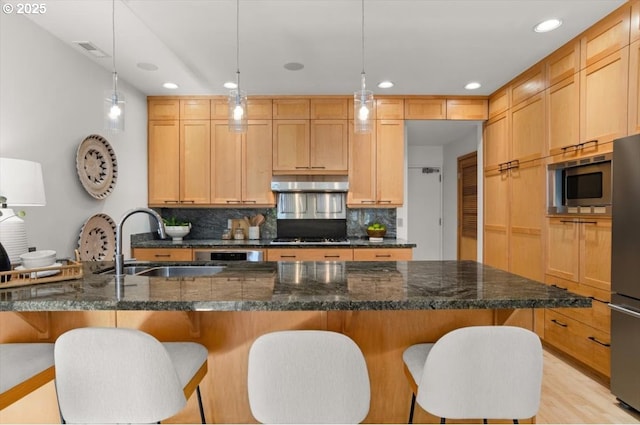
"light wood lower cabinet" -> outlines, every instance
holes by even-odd
[[[412,260],[412,248],[390,248],[386,249],[382,248],[353,248],[353,261],[408,261]]]
[[[332,248],[328,249],[316,248],[306,248],[302,249],[298,248],[276,248],[267,250],[267,261],[353,261],[353,250],[350,248]]]
[[[192,249],[188,248],[132,248],[132,255],[136,260],[143,261],[192,261],[193,257]]]

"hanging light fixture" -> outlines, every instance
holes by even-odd
[[[361,90],[354,92],[354,129],[355,133],[367,133],[371,132],[371,123],[372,119],[371,114],[373,110],[373,104],[374,100],[372,91],[366,90],[365,73],[364,65],[365,61],[364,56],[364,45],[365,41],[364,32],[364,0],[362,0],[362,61],[361,84]]]
[[[230,91],[228,100],[229,118],[229,130],[232,132],[242,133],[247,131],[247,97],[246,92],[241,90],[240,80],[239,59],[239,0],[236,0],[237,7],[236,14],[236,45],[237,49],[236,53],[237,57],[236,88]]]
[[[119,92],[117,87],[118,75],[116,69],[116,52],[115,29],[115,0],[112,0],[112,37],[113,81],[112,90],[106,90],[104,98],[104,128],[108,131],[115,132],[124,131],[125,105],[125,100],[123,94]]]

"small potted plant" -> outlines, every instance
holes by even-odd
[[[171,217],[167,219],[163,218],[163,221],[165,226],[165,230],[168,235],[172,237],[173,242],[181,242],[186,235],[190,232],[191,227],[191,223],[179,219],[175,217]]]

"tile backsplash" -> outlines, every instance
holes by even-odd
[[[191,232],[184,239],[220,239],[222,234],[227,227],[228,219],[239,219],[253,216],[259,213],[265,215],[265,221],[260,230],[261,238],[266,239],[271,239],[277,236],[276,208],[244,208],[240,209],[220,208],[154,208],[164,218],[175,217],[180,220],[187,221],[192,224]],[[365,237],[368,224],[379,221],[387,227],[387,237],[396,238],[396,208],[380,209],[359,209],[347,209],[347,233],[349,238]]]

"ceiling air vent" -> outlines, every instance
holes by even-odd
[[[100,58],[109,57],[109,55],[105,53],[105,52],[101,50],[92,43],[88,41],[74,41],[73,43],[77,45],[88,53],[89,53],[95,57]]]

